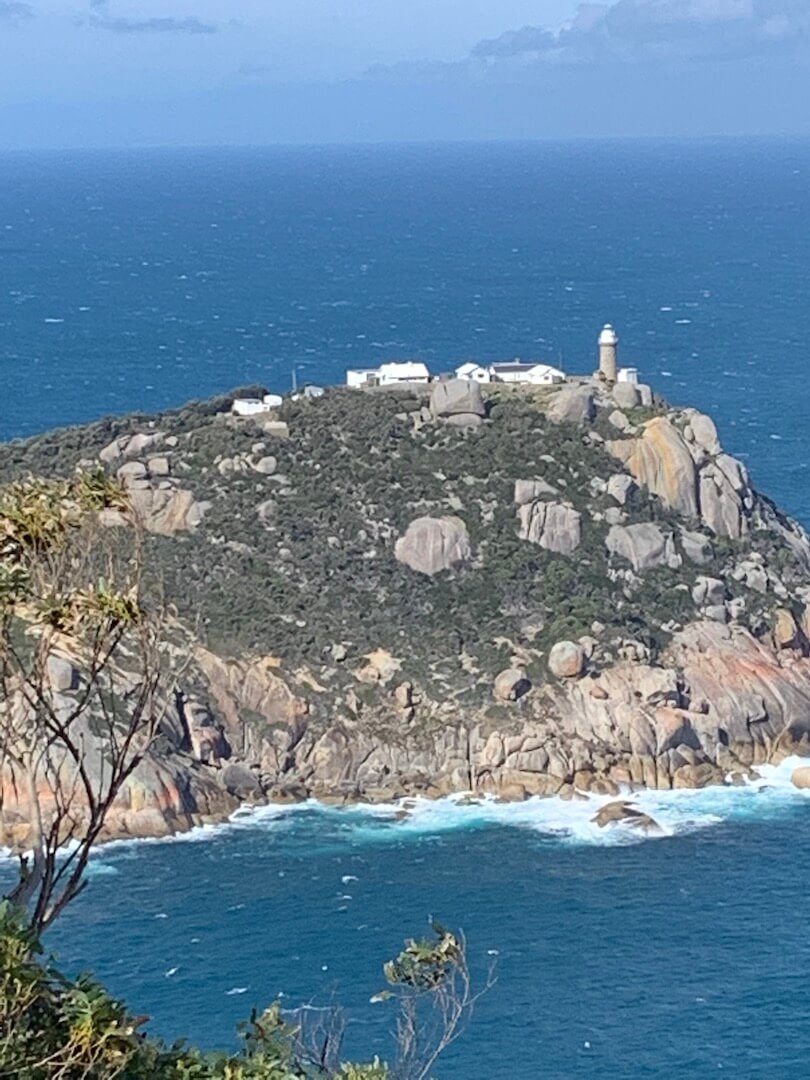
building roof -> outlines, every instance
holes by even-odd
[[[553,371],[563,373],[560,369],[548,363],[535,361],[513,361],[511,362],[502,362],[491,365],[491,370],[497,373],[527,373],[537,370],[542,370]]]
[[[561,375],[565,374],[563,370],[552,365],[544,363],[538,363],[531,365],[530,370],[540,372],[548,372]]]
[[[425,364],[421,362],[411,361],[403,361],[399,362],[391,362],[383,364],[378,369],[380,376],[388,375],[403,378],[428,378],[430,374]]]
[[[467,361],[455,369],[456,374],[460,374],[463,372],[471,372],[477,370],[486,370],[485,366],[475,361]]]
[[[508,362],[497,362],[491,365],[491,370],[497,373],[525,373],[539,365],[529,362],[512,361]]]

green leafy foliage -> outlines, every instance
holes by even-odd
[[[399,956],[384,965],[384,973],[390,986],[401,986],[421,991],[433,990],[446,982],[451,972],[463,961],[463,946],[453,933],[434,921],[433,925],[434,937],[408,940]]]
[[[342,1039],[340,1031],[333,1047],[320,1036],[308,1041],[295,1015],[286,1015],[277,1001],[238,1027],[240,1049],[235,1053],[204,1052],[180,1042],[169,1046],[145,1033],[146,1017],[136,1017],[92,978],[66,979],[47,957],[19,911],[7,902],[0,904],[0,1076],[24,1080],[249,1080],[427,1080],[440,1053],[459,1035],[478,996],[471,989],[463,939],[433,920],[431,937],[407,941],[401,953],[383,968],[389,988],[373,1000],[396,1004],[397,1060],[391,1068],[377,1057],[365,1064],[334,1061]],[[491,975],[481,993],[493,985]]]
[[[302,1058],[298,1041],[299,1029],[285,1019],[277,1002],[239,1027],[241,1049],[236,1054],[206,1053],[180,1043],[168,1046],[144,1033],[145,1018],[133,1016],[123,1004],[111,997],[99,983],[86,976],[69,981],[47,960],[42,959],[42,949],[12,905],[4,903],[0,905],[0,1077],[21,1080],[207,1080],[377,1080],[387,1080],[389,1070],[377,1059],[367,1065],[346,1064],[328,1071]]]

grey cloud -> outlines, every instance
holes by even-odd
[[[0,22],[19,23],[31,19],[35,16],[35,12],[32,6],[26,3],[15,0],[0,0]]]
[[[557,32],[539,27],[525,27],[479,43],[473,50],[472,58],[491,64],[508,63],[576,64],[609,61],[690,60],[732,58],[765,54],[784,54],[805,51],[810,43],[810,11],[807,0],[619,0],[612,4],[581,4],[573,20]]]
[[[213,34],[217,32],[216,25],[205,22],[195,17],[178,18],[168,17],[155,17],[147,19],[133,19],[121,17],[109,17],[101,18],[95,17],[90,20],[92,25],[114,32],[127,34],[150,33]]]
[[[91,15],[80,21],[86,25],[121,34],[152,34],[171,33],[196,35],[217,33],[217,25],[192,16],[179,18],[169,16],[161,17],[152,17],[143,19],[110,15],[108,0],[90,0]]]
[[[543,53],[554,50],[558,44],[558,35],[552,31],[542,28],[526,26],[519,30],[505,32],[497,38],[479,42],[472,51],[472,55],[484,58],[494,58],[514,56],[532,52]]]

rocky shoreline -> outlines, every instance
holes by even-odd
[[[316,402],[288,403],[267,419],[235,419],[226,399],[149,420],[138,417],[0,448],[0,465],[12,475],[29,473],[59,445],[61,468],[101,463],[120,478],[154,541],[153,560],[179,599],[195,590],[208,624],[230,634],[229,648],[201,638],[156,743],[128,782],[107,822],[104,839],[161,836],[226,819],[242,805],[315,799],[336,804],[467,793],[517,801],[533,796],[621,795],[640,787],[662,790],[744,783],[752,767],[810,753],[810,541],[804,530],[756,492],[743,465],[723,452],[711,418],[655,400],[647,389],[586,382],[484,399],[479,386],[456,381],[405,393],[329,392]],[[1,774],[0,845],[25,846],[27,806],[12,774]],[[67,655],[53,667],[52,692],[67,704],[81,682],[81,666]],[[377,425],[364,443],[355,443],[358,407]],[[127,527],[119,514],[105,512],[108,528]]]

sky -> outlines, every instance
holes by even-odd
[[[0,148],[193,145],[566,137],[810,134],[810,0],[618,0],[602,3],[571,0],[267,0],[0,0]]]

